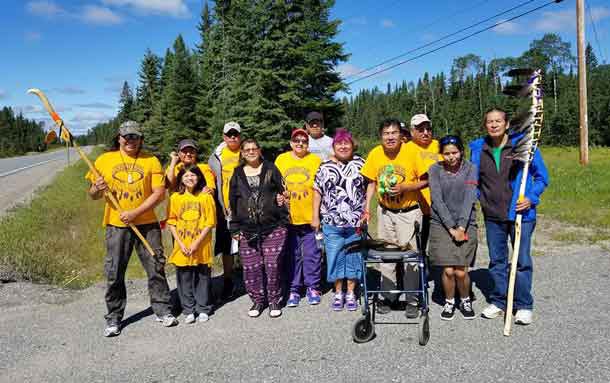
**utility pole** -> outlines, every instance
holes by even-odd
[[[580,164],[584,166],[588,165],[589,161],[588,150],[588,127],[587,104],[587,82],[586,75],[587,71],[585,59],[584,14],[584,0],[576,0],[577,26],[577,40],[578,62],[579,96],[579,110],[580,132]]]

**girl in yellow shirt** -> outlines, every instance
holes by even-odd
[[[210,297],[211,281],[212,247],[212,238],[211,231],[216,225],[216,213],[214,199],[210,194],[201,192],[206,185],[205,176],[196,165],[186,165],[178,174],[178,192],[171,195],[168,207],[168,218],[167,223],[174,239],[174,248],[168,261],[176,266],[177,283],[178,291],[186,323],[194,323],[198,314],[198,322],[207,322],[212,311],[212,306]]]

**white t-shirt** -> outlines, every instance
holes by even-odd
[[[334,153],[332,145],[333,140],[330,136],[323,135],[321,138],[315,139],[309,135],[309,152],[310,152],[320,157],[322,161],[328,160]]]

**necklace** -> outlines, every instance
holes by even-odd
[[[122,152],[119,150],[120,155],[124,166],[124,168],[127,173],[127,180],[128,184],[132,184],[134,181],[132,174],[139,156],[139,150],[137,153],[134,161],[131,167],[132,168],[128,170],[127,165],[125,162]]]

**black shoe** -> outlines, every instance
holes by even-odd
[[[455,309],[455,305],[451,303],[447,302],[446,302],[440,315],[441,319],[444,320],[449,321],[453,319],[454,317]]]
[[[459,304],[459,309],[465,319],[469,320],[475,318],[475,313],[473,309],[472,310],[472,305],[470,300],[464,300]]]
[[[260,316],[264,309],[264,305],[255,303],[249,310],[248,312],[248,316],[252,318],[255,318]]]
[[[391,307],[385,301],[381,301],[376,304],[376,312],[379,314],[383,315],[387,314],[392,311]]]
[[[405,309],[405,314],[406,318],[410,319],[414,319],[418,317],[419,315],[419,308],[417,304],[407,303]]]
[[[273,303],[269,305],[269,313],[268,313],[271,318],[276,318],[281,316],[282,315],[282,311],[280,305],[276,303]]]
[[[224,279],[224,281],[222,293],[222,299],[226,301],[227,300],[231,299],[233,295],[233,291],[234,287],[232,279]]]

